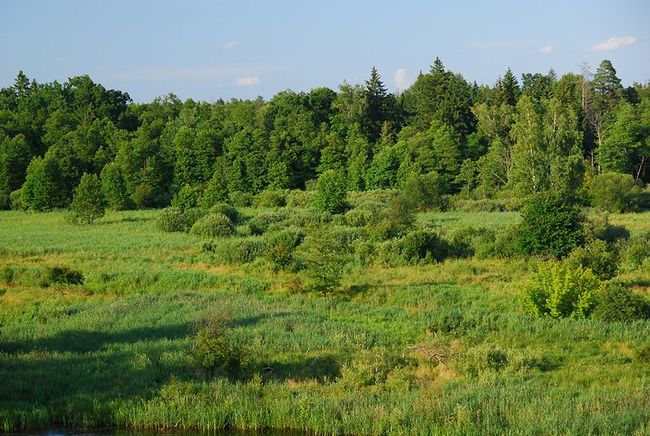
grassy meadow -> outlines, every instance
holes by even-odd
[[[650,321],[621,322],[569,319],[534,319],[523,313],[520,302],[521,290],[530,279],[539,260],[532,258],[466,258],[413,266],[358,265],[343,277],[342,291],[324,295],[296,291],[294,273],[269,267],[262,262],[232,264],[216,261],[201,239],[185,233],[165,233],[156,228],[157,211],[110,212],[92,225],[68,225],[62,211],[42,214],[0,211],[0,431],[32,431],[52,428],[216,431],[278,429],[324,434],[650,434],[650,364],[638,356],[650,339]],[[227,311],[233,318],[233,333],[245,350],[239,377],[208,377],[192,358],[192,321],[210,308]],[[421,213],[418,220],[445,231],[474,226],[501,229],[520,220],[515,212]],[[84,284],[61,285],[42,282],[47,267],[65,266],[84,273]],[[610,215],[610,223],[625,226],[632,234],[650,229],[650,213]],[[619,277],[638,293],[650,293],[650,271],[640,268],[623,272]],[[253,217],[261,210],[246,208],[243,215]]]

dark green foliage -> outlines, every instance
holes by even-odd
[[[388,240],[381,245],[379,252],[379,260],[383,263],[390,266],[407,265],[413,265],[436,262],[443,260],[450,254],[450,248],[447,242],[441,239],[435,232],[426,230],[414,230],[400,238]]]
[[[156,224],[159,229],[166,232],[186,232],[190,230],[197,220],[204,216],[206,213],[199,209],[193,209],[183,210],[171,207],[162,210],[156,220]]]
[[[385,383],[391,372],[400,368],[406,365],[406,360],[395,351],[383,349],[377,350],[364,350],[356,354],[353,360],[344,364],[341,369],[341,376],[339,382],[344,386],[351,388],[356,388],[379,385]]]
[[[268,207],[272,208],[279,207],[284,207],[286,204],[286,200],[287,192],[283,190],[266,190],[261,192],[256,196],[255,201],[256,206],[261,207]]]
[[[106,201],[101,181],[97,175],[84,173],[77,188],[76,187],[72,202],[70,207],[74,217],[74,221],[89,224],[95,220],[104,216],[106,205]]]
[[[550,262],[539,266],[538,271],[533,280],[525,289],[523,295],[523,306],[525,311],[536,318],[589,318],[596,305],[596,295],[603,289],[603,283],[588,269],[584,269],[580,266]]]
[[[4,266],[0,271],[0,282],[2,282],[6,284],[12,284],[14,280],[15,276],[15,272],[14,269],[8,266]]]
[[[126,210],[131,208],[132,202],[127,189],[125,179],[119,167],[113,162],[108,164],[102,169],[101,176],[102,185],[105,198],[106,198],[107,208],[114,210]]]
[[[236,207],[246,207],[251,206],[252,202],[252,197],[250,194],[240,191],[234,191],[229,193],[228,200],[229,203]]]
[[[202,195],[202,188],[195,186],[191,186],[186,184],[175,195],[172,200],[172,207],[178,208],[182,210],[188,209],[195,208],[199,207],[199,203]]]
[[[228,217],[221,213],[210,213],[198,219],[192,226],[190,230],[190,234],[204,238],[219,238],[231,236],[233,234],[234,230],[232,223]]]
[[[603,321],[621,321],[628,322],[640,319],[650,319],[650,301],[640,295],[634,293],[629,289],[620,284],[615,283],[611,283],[596,295],[596,306],[593,312],[592,316],[596,319]]]
[[[31,161],[27,170],[26,178],[21,190],[22,202],[27,208],[38,211],[45,211],[66,206],[68,202],[67,189],[65,186],[59,164],[55,158],[51,156],[47,156],[44,158],[36,157]]]
[[[212,308],[194,322],[194,332],[191,352],[198,366],[204,370],[208,378],[212,378],[216,371],[221,371],[226,375],[232,378],[237,376],[241,367],[243,359],[243,351],[232,331],[232,318],[222,309]]]
[[[296,254],[302,276],[304,289],[308,291],[321,292],[333,292],[339,288],[343,275],[352,259],[352,253],[353,241],[358,238],[358,233],[342,227],[328,226],[321,226],[310,229]]]
[[[8,138],[3,139],[0,133],[0,209],[8,209],[10,205],[9,197],[12,192],[20,188],[24,181],[25,173],[31,158],[31,151],[24,135],[20,134],[10,139]]]
[[[269,234],[266,238],[266,249],[265,256],[274,264],[276,268],[280,269],[288,267],[293,264],[295,256],[295,250],[303,241],[305,234],[301,229],[290,227],[283,230]]]
[[[520,250],[525,254],[532,255],[549,255],[559,258],[566,256],[576,247],[581,245],[584,239],[582,229],[584,219],[582,214],[577,207],[567,203],[563,198],[554,194],[545,194],[537,196],[528,203],[522,212],[522,223],[519,228],[518,235],[518,242]]]
[[[236,224],[240,220],[240,216],[239,211],[235,207],[230,205],[226,203],[216,203],[210,208],[209,213],[219,213],[224,215],[228,217],[233,224]]]
[[[46,267],[41,284],[44,288],[53,285],[79,285],[84,283],[84,275],[80,272],[65,266]]]
[[[628,174],[610,173],[605,173],[595,176],[590,184],[591,190],[591,204],[595,207],[610,212],[621,212],[631,210],[635,197],[640,192],[640,188],[632,176]]]
[[[419,211],[432,210],[430,209],[445,210],[448,203],[445,195],[447,192],[447,185],[443,177],[433,170],[432,172],[425,174],[410,174],[401,187],[401,194],[403,198]]]
[[[252,262],[265,254],[267,243],[265,238],[258,236],[253,237],[230,239],[223,239],[210,241],[203,244],[203,250],[214,255],[215,261],[230,264],[243,264]]]
[[[503,369],[508,363],[507,355],[503,352],[496,349],[488,351],[486,358],[488,367],[498,371]]]
[[[320,210],[334,214],[342,212],[346,207],[346,200],[347,194],[345,178],[342,174],[333,170],[328,170],[319,176],[314,198],[314,206]]]
[[[260,235],[268,231],[269,229],[274,228],[284,227],[286,221],[288,217],[285,211],[280,212],[269,212],[261,213],[252,218],[248,223],[251,233],[255,235]]]
[[[641,362],[646,363],[650,363],[650,343],[647,343],[639,349],[637,350],[636,355],[637,359]]]
[[[26,210],[29,206],[24,202],[24,198],[22,194],[22,189],[19,189],[12,192],[9,197],[10,208],[13,210]]]
[[[619,260],[617,252],[603,240],[595,240],[584,246],[574,249],[567,258],[566,263],[575,267],[581,266],[584,268],[589,268],[595,275],[604,280],[614,277],[617,273]]]

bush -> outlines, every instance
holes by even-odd
[[[347,193],[345,175],[333,170],[328,170],[321,174],[318,179],[316,190],[314,197],[314,205],[317,209],[334,214],[342,212],[347,208],[346,201]]]
[[[190,229],[190,234],[204,238],[219,238],[231,236],[234,232],[234,228],[230,220],[226,215],[219,213],[210,213],[197,220]]]
[[[396,369],[405,366],[406,362],[399,354],[382,349],[377,349],[373,350],[366,350],[361,352],[355,353],[355,358],[341,367],[341,375],[337,383],[352,387],[358,387],[371,386],[385,383],[390,373]]]
[[[229,194],[229,203],[236,207],[247,207],[251,206],[252,202],[252,195],[241,191],[234,191]]]
[[[73,199],[71,205],[71,209],[75,222],[90,224],[95,220],[104,216],[106,206],[106,202],[103,191],[102,183],[97,175],[83,173],[79,184],[75,190]]]
[[[284,207],[286,204],[286,191],[280,190],[266,190],[259,193],[256,197],[255,202],[256,206],[261,207]]]
[[[132,195],[132,199],[137,208],[141,209],[156,206],[156,192],[153,186],[144,183],[137,186],[134,191]]]
[[[107,203],[107,207],[113,210],[126,210],[131,208],[132,202],[131,198],[129,196],[124,176],[118,165],[114,162],[111,162],[102,169],[100,177],[102,182],[102,187]]]
[[[305,236],[304,232],[300,229],[296,228],[288,228],[268,235],[267,239],[265,255],[277,268],[284,268],[290,266],[294,261],[294,254],[295,250],[302,242]]]
[[[412,204],[406,200],[401,196],[396,196],[390,200],[388,208],[380,212],[382,217],[378,220],[374,220],[368,223],[365,228],[368,234],[372,239],[379,240],[385,240],[391,238],[402,236],[412,228],[415,222],[415,210]]]
[[[566,261],[570,265],[574,267],[580,266],[584,268],[588,268],[601,279],[609,279],[615,276],[617,272],[619,259],[617,254],[605,241],[599,240],[595,240],[582,247],[578,247],[571,252]]]
[[[283,212],[268,212],[264,213],[261,213],[252,218],[249,222],[249,226],[252,234],[256,235],[260,235],[266,232],[275,225],[284,224],[287,219],[287,215]]]
[[[613,283],[604,288],[596,297],[596,306],[593,312],[593,318],[603,321],[623,321],[627,322],[639,319],[650,319],[650,303],[640,295],[635,294],[629,289],[619,284]]]
[[[84,277],[82,273],[65,266],[57,266],[55,267],[50,267],[46,268],[41,284],[42,286],[47,287],[53,284],[60,284],[75,285],[84,283]]]
[[[166,232],[186,232],[192,227],[197,220],[205,215],[205,212],[199,209],[189,209],[184,211],[174,207],[163,209],[156,219],[156,224],[159,229]]]
[[[592,179],[590,188],[591,200],[591,205],[600,209],[611,212],[621,212],[631,210],[636,196],[642,191],[637,183],[631,175],[615,173],[611,172],[597,175]]]
[[[237,377],[243,358],[243,350],[232,333],[232,321],[229,315],[220,310],[212,309],[195,321],[193,326],[194,336],[191,352],[197,364],[205,371],[208,378],[212,378],[216,370],[221,370],[231,377]]]
[[[10,208],[13,210],[26,210],[28,206],[23,200],[22,190],[18,189],[10,193],[9,198]]]
[[[588,269],[584,269],[580,266],[575,266],[553,262],[541,265],[532,283],[525,288],[523,295],[523,304],[525,311],[537,318],[584,318],[589,317],[596,304],[595,296],[603,287],[602,282]]]
[[[2,270],[0,270],[0,282],[2,282],[6,284],[12,284],[14,280],[15,276],[15,272],[14,269],[8,266],[4,266]]]
[[[407,177],[401,188],[401,194],[403,198],[419,211],[423,211],[432,209],[445,210],[448,205],[448,200],[445,195],[447,192],[447,184],[443,176],[434,171],[427,174],[412,174]]]
[[[453,257],[465,258],[475,256],[478,258],[483,258],[495,255],[495,246],[497,238],[497,234],[494,230],[482,227],[464,227],[454,231],[450,236],[449,253]]]
[[[309,191],[296,189],[288,192],[286,196],[286,206],[291,207],[306,208],[313,204],[315,191]]]
[[[201,197],[202,193],[202,189],[198,187],[194,187],[186,184],[179,190],[172,200],[172,207],[178,208],[183,210],[188,209],[195,208],[199,207],[199,201]]]
[[[217,261],[230,264],[240,264],[249,263],[264,255],[266,251],[266,241],[262,238],[257,236],[246,238],[228,239],[206,242],[203,246],[203,251],[208,252],[213,254]]]
[[[379,258],[380,262],[388,266],[411,265],[441,261],[448,255],[449,247],[447,243],[439,238],[437,234],[431,231],[423,230],[415,230],[400,238],[390,240],[383,243],[379,249]]]
[[[320,226],[311,228],[297,251],[296,255],[300,266],[304,289],[309,291],[324,292],[330,292],[336,290],[340,285],[341,279],[349,263],[352,259],[352,249],[354,240],[358,238],[359,234],[347,228],[331,226]]]
[[[559,196],[554,194],[543,194],[537,196],[527,204],[522,212],[522,221],[518,233],[518,247],[523,254],[532,255],[551,255],[558,258],[568,255],[573,249],[582,244],[584,238],[582,231],[584,217],[578,208],[569,204]]]
[[[240,217],[239,211],[234,207],[228,204],[220,202],[215,204],[210,208],[209,213],[220,213],[227,216],[234,225],[239,221]]]
[[[621,257],[626,268],[629,269],[635,269],[640,267],[645,264],[648,259],[650,259],[650,231],[646,231],[633,236],[623,245],[622,253]]]
[[[460,212],[500,212],[506,210],[505,204],[496,200],[488,199],[471,200],[465,199],[460,199],[453,202],[453,209]]]

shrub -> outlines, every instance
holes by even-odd
[[[202,193],[202,189],[198,187],[194,187],[186,184],[175,195],[172,200],[172,207],[178,208],[183,210],[188,209],[195,208],[199,207],[199,201],[201,197]]]
[[[2,270],[0,270],[0,282],[4,282],[5,284],[9,284],[13,283],[15,277],[15,273],[14,269],[8,266],[4,266]]]
[[[13,210],[25,210],[29,207],[23,200],[22,190],[18,189],[10,193],[9,198],[10,208]]]
[[[419,211],[434,209],[441,210],[445,210],[448,205],[448,200],[445,195],[447,191],[447,184],[443,176],[434,171],[426,174],[412,174],[407,177],[401,188],[401,195]]]
[[[255,202],[258,207],[284,207],[286,204],[286,191],[280,190],[266,190],[259,193],[256,197]]]
[[[646,260],[650,258],[650,231],[646,231],[632,236],[623,246],[622,255],[621,255],[623,262],[627,269],[635,269],[640,267],[645,264]]]
[[[341,279],[347,267],[348,262],[352,261],[352,249],[354,240],[360,235],[347,228],[331,226],[321,226],[310,229],[296,254],[300,266],[304,289],[309,291],[324,292],[330,292],[336,290],[340,285]]]
[[[595,295],[602,289],[603,283],[588,269],[584,269],[580,266],[575,266],[553,262],[540,265],[532,283],[525,288],[523,295],[523,305],[526,312],[538,318],[588,318],[596,304]]]
[[[345,175],[333,170],[327,170],[319,176],[314,197],[314,205],[317,209],[331,213],[336,214],[344,211],[346,207],[346,199],[347,193]]]
[[[487,366],[497,371],[502,370],[506,366],[508,362],[507,355],[503,352],[497,349],[493,349],[488,351],[486,356]]]
[[[148,184],[144,183],[137,186],[134,191],[132,195],[132,199],[137,208],[141,208],[152,207],[156,205],[156,193],[154,187]]]
[[[286,196],[286,206],[291,207],[305,208],[310,206],[314,201],[314,196],[315,192],[313,191],[302,190],[296,189],[288,192]]]
[[[613,283],[607,286],[600,292],[596,295],[596,306],[593,312],[593,318],[605,321],[625,321],[627,322],[639,319],[646,319],[650,318],[650,303],[640,295],[635,294],[629,289],[619,284]]]
[[[82,273],[65,266],[58,266],[54,267],[50,267],[46,268],[41,284],[42,286],[47,287],[53,284],[66,284],[70,285],[83,284],[84,280],[84,277]]]
[[[345,213],[345,219],[347,224],[354,227],[361,227],[378,222],[385,214],[385,212],[387,205],[377,201],[366,201]]]
[[[253,262],[255,259],[264,255],[266,250],[266,241],[257,235],[252,237],[233,239],[226,239],[207,242],[203,245],[203,251],[208,252],[213,254],[217,261],[230,264],[240,264]]]
[[[287,215],[283,212],[267,212],[265,213],[261,213],[252,218],[249,222],[249,226],[252,234],[256,235],[260,235],[268,231],[273,225],[277,225],[283,223],[287,220]]]
[[[193,326],[194,334],[191,352],[197,364],[205,371],[208,378],[213,378],[215,370],[221,370],[231,377],[237,376],[243,360],[243,352],[232,332],[232,321],[229,315],[217,309],[212,309],[195,321]]]
[[[241,191],[234,191],[229,194],[229,203],[236,207],[246,207],[251,206],[252,202],[252,195]]]
[[[355,353],[354,359],[344,364],[341,368],[341,375],[338,382],[343,385],[353,387],[358,387],[371,386],[385,383],[390,373],[396,369],[402,367],[406,364],[405,359],[398,354],[384,349],[374,349]]]
[[[601,279],[609,279],[615,276],[618,269],[618,263],[619,261],[617,253],[604,241],[600,240],[595,240],[582,247],[578,247],[571,252],[566,261],[570,265],[574,267],[581,266],[584,268],[588,268]]]
[[[80,182],[75,191],[71,206],[71,210],[76,222],[91,224],[95,220],[104,216],[105,212],[106,203],[101,182],[97,175],[84,173],[81,178]]]
[[[622,174],[610,172],[610,173],[599,174],[592,179],[590,188],[591,200],[592,206],[610,212],[622,212],[631,209],[634,200],[641,190],[632,176],[628,174]]]
[[[399,248],[401,257],[405,262],[413,264],[422,261],[426,262],[439,261],[443,260],[447,256],[449,249],[448,244],[444,241],[433,231],[421,230],[415,230],[404,236],[400,241]]]
[[[453,209],[460,212],[499,212],[507,210],[503,203],[496,200],[488,199],[471,200],[465,199],[458,199],[453,204]]]
[[[230,220],[226,215],[219,213],[210,213],[197,220],[192,226],[190,230],[190,234],[204,238],[218,238],[231,236],[233,234],[234,228]]]
[[[240,217],[239,211],[234,207],[230,205],[225,203],[220,202],[215,204],[210,208],[209,213],[220,213],[228,217],[233,224],[235,224],[239,221]]]
[[[199,218],[200,218],[206,214],[199,209],[189,209],[184,211],[174,207],[163,209],[156,219],[156,224],[159,229],[166,232],[185,232],[189,230]]]
[[[450,236],[449,254],[455,257],[464,258],[475,256],[479,258],[491,257],[494,253],[497,236],[494,230],[482,227],[464,227],[454,231]]]
[[[537,196],[528,203],[522,212],[522,222],[519,228],[518,237],[518,247],[525,254],[533,254],[550,255],[560,258],[566,256],[576,247],[582,244],[583,240],[582,228],[584,217],[578,208],[569,204],[559,196],[554,194],[543,194]]]
[[[111,162],[102,169],[100,177],[102,182],[102,187],[107,203],[107,207],[113,210],[126,210],[131,208],[131,200],[128,193],[124,176],[119,167],[115,162]]]
[[[412,228],[415,222],[415,210],[412,204],[406,200],[401,196],[396,196],[390,200],[388,208],[380,212],[381,219],[373,220],[367,224],[365,228],[368,234],[372,239],[381,240],[402,236]]]
[[[294,254],[295,250],[302,242],[305,236],[304,232],[297,228],[288,228],[268,235],[267,239],[265,256],[277,267],[282,268],[290,266],[294,261]]]

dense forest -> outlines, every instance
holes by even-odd
[[[470,83],[436,59],[428,72],[420,74],[410,88],[399,94],[390,94],[375,67],[364,85],[340,84],[338,91],[320,87],[307,92],[281,91],[267,101],[262,99],[207,102],[180,101],[173,93],[149,103],[134,103],[126,92],[106,89],[87,76],[73,77],[64,83],[38,83],[19,71],[13,86],[0,90],[0,209],[28,209],[41,211],[68,207],[84,173],[99,175],[109,208],[117,210],[168,206],[180,194],[184,201],[206,207],[234,196],[257,194],[266,190],[307,189],[324,172],[334,172],[350,192],[401,187],[409,177],[419,177],[441,195],[470,200],[496,199],[516,208],[519,200],[535,193],[550,191],[585,206],[595,198],[591,193],[599,183],[625,197],[617,209],[641,208],[642,197],[631,194],[650,181],[650,83],[624,87],[611,62],[605,59],[592,74],[586,67],[580,74],[526,73],[518,80],[509,68],[492,86]]]

